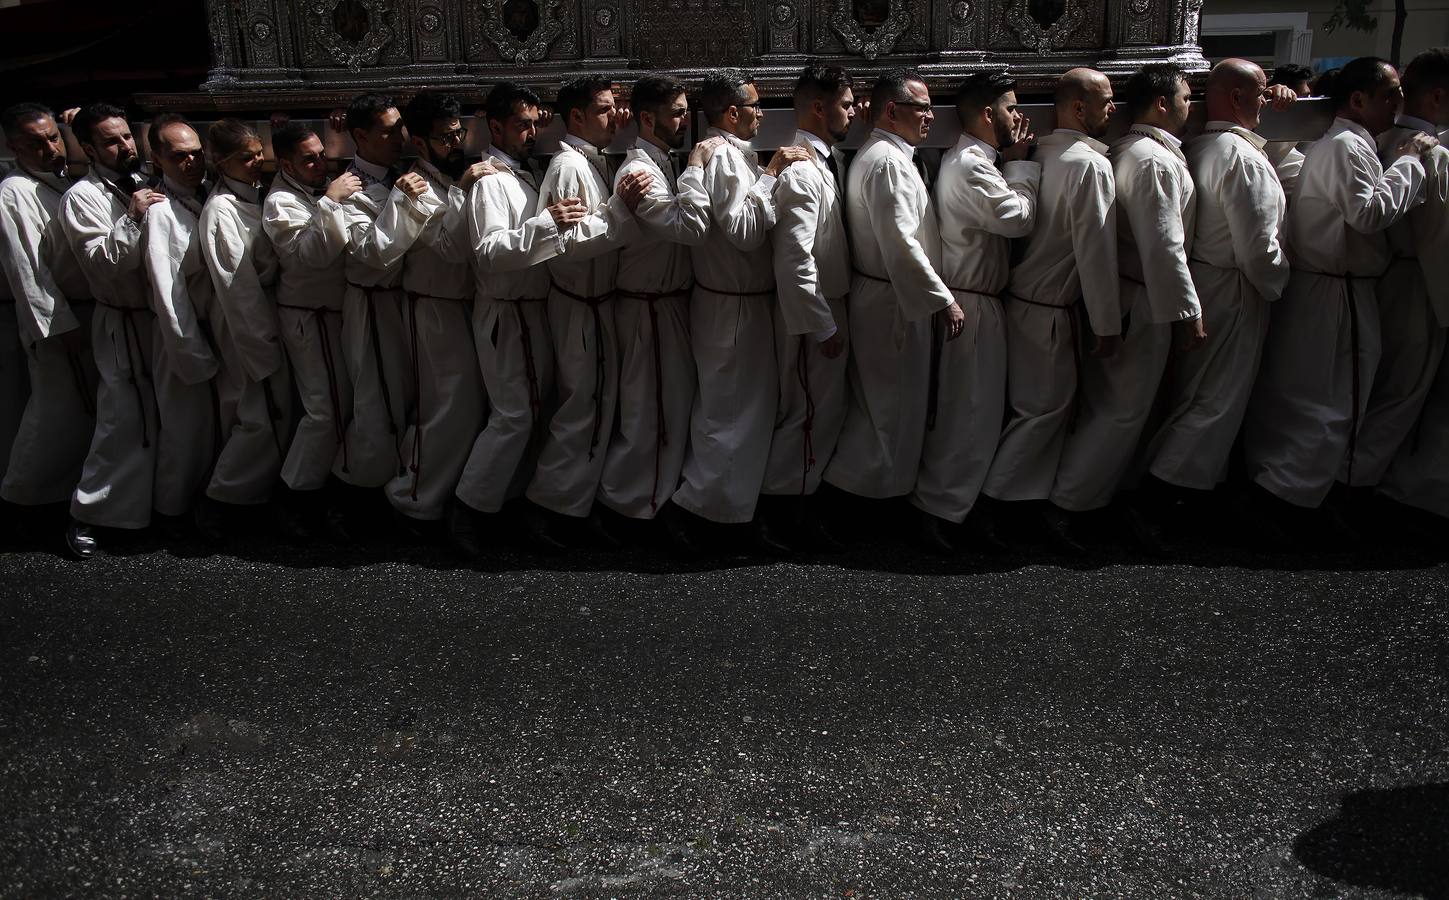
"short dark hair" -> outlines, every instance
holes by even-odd
[[[272,132],[271,143],[274,157],[278,159],[289,158],[295,154],[302,143],[312,136],[317,135],[314,130],[300,121],[290,121]]]
[[[832,99],[848,88],[853,89],[853,81],[845,69],[839,66],[816,64],[811,64],[804,68],[796,81],[792,96],[794,106],[798,108],[813,102],[818,99],[827,100]]]
[[[1382,83],[1387,80],[1385,68],[1390,65],[1386,60],[1371,56],[1357,57],[1348,63],[1333,77],[1328,86],[1328,96],[1338,108],[1347,104],[1354,93],[1362,91],[1371,93]]]
[[[402,117],[410,137],[421,138],[428,138],[436,121],[461,118],[461,105],[454,96],[430,91],[423,91],[415,95],[402,110]]]
[[[1158,98],[1171,96],[1179,83],[1185,80],[1185,74],[1181,67],[1172,63],[1152,63],[1145,65],[1131,76],[1123,87],[1124,100],[1130,119],[1135,120],[1149,109]]]
[[[570,114],[574,110],[586,110],[598,93],[612,89],[612,82],[603,76],[596,74],[588,74],[568,81],[560,87],[555,104],[555,110],[567,126]]]
[[[242,150],[251,141],[260,142],[259,134],[251,125],[237,118],[224,118],[213,123],[208,127],[207,136],[208,149],[214,161],[225,159]]]
[[[486,97],[484,108],[486,120],[503,122],[512,116],[514,107],[520,103],[526,106],[538,107],[541,103],[539,96],[532,90],[515,82],[505,81],[496,83]]]
[[[871,113],[873,117],[878,117],[884,113],[887,102],[909,99],[908,83],[913,82],[924,83],[924,79],[917,70],[906,68],[894,68],[883,73],[876,79],[871,92]]]
[[[48,117],[54,120],[54,114],[52,110],[42,104],[30,102],[23,102],[10,106],[0,113],[0,128],[7,137],[17,135],[24,124]]]
[[[679,79],[666,75],[650,74],[642,77],[636,82],[631,92],[630,104],[636,114],[641,111],[657,112],[687,90],[687,86]]]
[[[1292,86],[1298,83],[1311,81],[1313,76],[1312,70],[1306,66],[1294,63],[1286,63],[1275,67],[1268,82],[1269,85],[1277,85]]]
[[[707,122],[713,124],[719,121],[731,106],[737,106],[746,102],[748,96],[744,88],[755,83],[752,74],[739,69],[728,68],[718,70],[705,77],[701,85],[699,96],[700,106]]]
[[[1313,96],[1330,96],[1333,84],[1342,71],[1342,67],[1332,67],[1318,74],[1309,87]]]
[[[955,104],[958,110],[974,110],[993,105],[1003,94],[1015,90],[1017,82],[1003,69],[997,71],[972,73],[963,80],[956,93]]]
[[[161,113],[152,120],[149,126],[147,141],[149,147],[153,155],[159,154],[165,150],[165,144],[161,136],[165,128],[175,124],[190,125],[184,116],[176,113]]]
[[[389,109],[397,107],[394,99],[390,96],[377,93],[365,93],[353,99],[346,109],[345,126],[349,134],[356,129],[367,130]]]
[[[1449,89],[1449,47],[1436,47],[1424,51],[1414,57],[1405,68],[1402,79],[1402,84],[1406,97],[1418,97],[1427,92],[1437,89]]]
[[[71,122],[71,128],[78,141],[82,143],[93,143],[93,130],[101,122],[111,118],[127,119],[124,110],[114,105],[102,102],[97,102],[82,107]]]

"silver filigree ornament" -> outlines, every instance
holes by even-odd
[[[537,0],[538,24],[525,38],[521,39],[506,27],[502,18],[503,0],[486,0],[483,6],[482,32],[503,59],[519,66],[544,59],[551,45],[562,33],[562,0]]]
[[[1045,27],[1033,17],[1029,8],[1030,0],[1012,0],[1006,8],[1005,21],[1021,39],[1024,45],[1040,53],[1044,54],[1062,47],[1081,24],[1085,16],[1085,9],[1079,0],[1064,0],[1061,13],[1050,25]]]
[[[910,23],[911,13],[907,0],[895,0],[891,4],[891,11],[883,23],[872,31],[868,31],[853,17],[852,0],[836,0],[829,21],[831,28],[839,36],[847,50],[870,60],[891,51]]]
[[[386,22],[391,12],[392,0],[310,0],[306,8],[313,25],[313,33],[319,43],[337,63],[355,72],[376,63],[381,51],[394,37],[393,30]],[[365,19],[354,18],[363,33],[355,40],[347,38],[337,29],[336,20],[340,12],[338,7],[347,7],[349,16],[352,10],[360,10]]]

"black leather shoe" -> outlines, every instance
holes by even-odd
[[[585,522],[585,527],[591,539],[599,548],[610,551],[616,551],[623,548],[623,542],[613,531],[606,520],[605,515],[597,508],[591,511]]]
[[[274,530],[285,541],[292,543],[309,543],[315,536],[301,503],[293,495],[285,494],[274,498],[272,502],[272,515]]]
[[[66,538],[67,547],[71,555],[76,559],[85,560],[92,558],[99,552],[99,545],[96,534],[97,530],[94,526],[73,519],[67,531]]]
[[[838,539],[813,510],[807,510],[801,519],[798,528],[799,542],[817,552],[833,554],[843,553],[847,551],[846,545]]]
[[[189,539],[194,531],[194,517],[183,515],[164,515],[160,513],[153,513],[152,526],[155,533],[164,541],[169,544],[175,544]]]
[[[760,551],[773,556],[786,556],[793,555],[794,549],[779,531],[768,516],[757,515],[754,524],[755,545]]]
[[[671,502],[667,502],[659,511],[658,518],[664,526],[674,554],[686,558],[695,558],[701,555],[701,549],[693,537],[690,521],[691,516]]]
[[[525,501],[521,514],[521,520],[523,527],[523,534],[528,545],[538,552],[550,555],[561,553],[568,548],[554,535],[548,511],[534,504]]]
[[[1131,503],[1122,506],[1122,515],[1135,544],[1140,551],[1155,558],[1165,558],[1171,553],[1158,524],[1152,520],[1148,514]]]
[[[452,501],[445,510],[445,533],[448,546],[459,556],[465,559],[475,559],[481,557],[484,553],[483,543],[478,526],[478,514],[460,502]]]
[[[990,555],[999,555],[1009,553],[1011,549],[998,535],[993,517],[980,506],[973,508],[959,529],[969,543],[970,549]]]
[[[1044,534],[1049,544],[1060,553],[1067,556],[1078,557],[1086,555],[1086,548],[1075,537],[1070,514],[1052,505],[1048,505],[1041,512],[1041,521]]]
[[[393,524],[398,534],[406,540],[420,544],[432,543],[434,522],[413,518],[395,509],[392,513]]]
[[[228,524],[226,520],[226,512],[217,501],[202,495],[197,501],[194,510],[195,525],[198,535],[207,543],[217,545],[225,542],[228,534]]]
[[[923,549],[930,553],[945,556],[953,555],[956,551],[955,547],[946,536],[945,531],[948,526],[947,522],[933,515],[920,511],[917,535],[918,541]]]

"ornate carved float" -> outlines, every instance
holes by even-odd
[[[505,76],[530,83],[548,96],[568,74],[595,70],[627,83],[642,69],[669,69],[691,76],[728,64],[752,69],[765,96],[784,96],[800,66],[809,58],[837,61],[861,76],[902,64],[919,67],[935,89],[945,90],[964,74],[983,67],[1009,65],[1029,90],[1041,88],[1072,65],[1093,65],[1113,75],[1125,74],[1147,61],[1172,60],[1196,72],[1207,68],[1197,43],[1200,0],[471,0],[208,0],[212,67],[202,90],[219,107],[327,104],[367,87],[402,91],[413,86],[449,86],[468,95]]]

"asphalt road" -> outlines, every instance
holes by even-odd
[[[437,551],[377,541],[349,548],[292,549],[249,538],[217,556],[146,546],[81,565],[35,549],[0,553],[0,895],[383,896],[976,896],[1449,897],[1449,556],[1434,539],[1346,554],[1276,556],[1198,545],[1174,565],[1152,565],[1116,550],[1067,568],[1039,549],[986,564],[925,557],[890,535],[878,535],[844,555],[788,564],[735,553],[684,567],[646,550],[542,560],[505,549],[478,567],[459,567]]]

